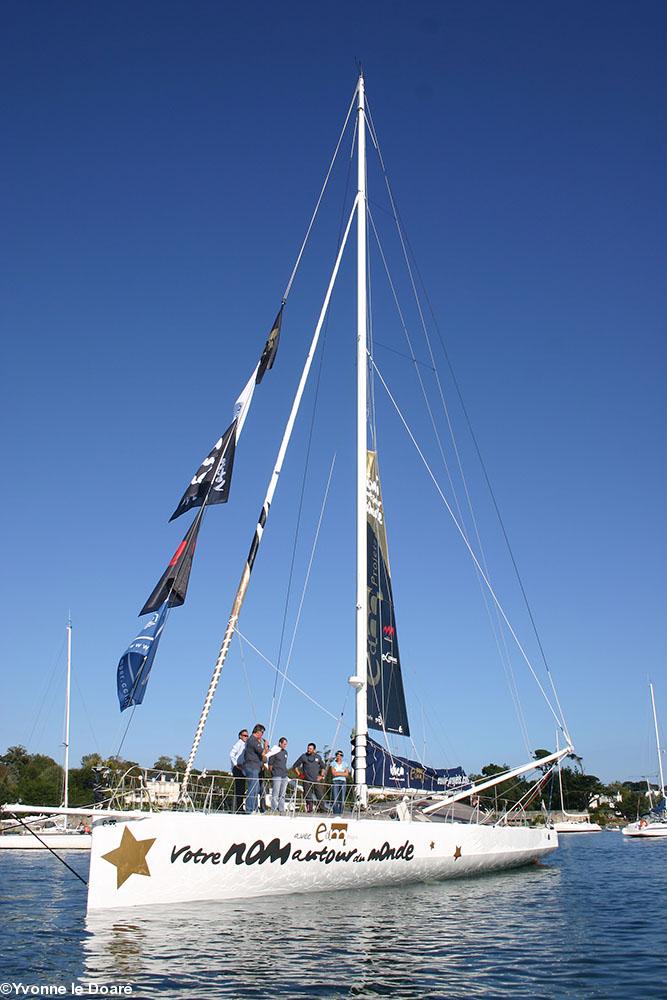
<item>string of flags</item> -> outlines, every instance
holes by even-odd
[[[266,372],[272,369],[278,350],[284,306],[284,300],[269,333],[259,361],[235,403],[232,422],[213,446],[198,468],[171,516],[170,522],[192,509],[198,508],[198,512],[155,587],[139,613],[140,617],[147,614],[153,615],[123,654],[117,667],[117,689],[121,712],[131,706],[142,703],[158,644],[165,626],[169,609],[185,602],[198,535],[205,508],[214,504],[227,503],[229,497],[236,447],[257,385],[261,383]]]

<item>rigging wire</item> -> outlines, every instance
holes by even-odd
[[[322,187],[310,220],[306,233],[291,274],[283,295],[282,303],[285,303],[288,297],[299,266],[320,206],[345,132],[354,106],[358,88],[358,83],[355,88],[349,108]]]
[[[78,694],[85,714],[87,723],[91,733],[96,752],[99,754],[99,746],[87,706],[80,686],[75,672],[73,675],[76,688]]]
[[[474,531],[482,565],[487,576],[489,572],[485,553],[449,411],[442,386],[407,250],[402,228],[378,139],[375,133],[377,151],[404,257],[423,332],[432,364],[441,404],[444,412],[451,442],[467,503],[467,507]],[[481,580],[478,581],[497,650],[505,675],[526,749],[530,754],[530,741],[505,635],[497,608],[494,622],[493,610],[489,603]],[[421,375],[417,368],[412,345],[380,242],[377,230],[372,219],[375,234],[407,341],[413,358],[413,362],[449,481],[460,521],[467,533],[463,516],[456,489],[448,466]]]
[[[306,691],[293,681],[281,670],[244,635],[237,626],[235,630],[241,639],[273,670],[285,679],[285,681],[293,687],[309,701],[327,715],[335,721],[339,718],[321,704]]]
[[[256,710],[252,693],[251,685],[250,685],[246,662],[243,645],[239,637],[238,641],[240,653],[240,657],[250,705],[251,713],[254,718],[259,718],[259,714]]]
[[[272,714],[269,732],[269,740],[273,738],[273,726],[276,724],[284,690],[285,682],[288,678],[288,672],[291,665],[293,652],[311,572],[313,564],[322,523],[325,511],[335,464],[336,458],[334,453],[330,467],[321,508],[301,596],[294,625],[292,636],[289,648],[283,677],[274,712]]]
[[[409,272],[420,316],[431,356],[435,365],[421,306],[410,265],[407,251],[408,247],[419,279],[448,367],[457,395],[501,529],[537,643],[555,701],[561,714],[561,718],[566,729],[565,718],[558,694],[533,613],[504,523],[476,437],[474,433],[469,415],[464,403],[462,393],[457,379],[424,281],[417,264],[416,257],[402,226],[381,152],[370,107],[367,100],[368,119],[381,166]],[[442,395],[439,377],[436,375],[439,388]]]
[[[297,513],[283,614],[277,660],[278,667],[281,662],[288,613],[291,596],[297,548],[307,480],[310,464],[310,458],[320,390],[331,312],[331,307],[327,312],[323,330],[322,345],[315,387],[312,411]],[[354,144],[354,140],[348,163],[345,186],[341,208],[336,246],[336,253],[340,248],[345,220],[345,212],[349,190]],[[276,697],[278,679],[276,674],[273,688],[268,730],[271,734],[275,723]],[[336,150],[340,147],[340,138]],[[356,96],[356,88],[353,100]]]
[[[449,466],[422,375],[419,369],[413,345],[386,258],[375,222],[369,208],[369,215],[376,241],[399,318],[410,352],[410,356],[418,381],[438,448],[447,476],[460,522],[468,539],[468,533],[453,477]],[[511,660],[500,618],[496,608],[496,620],[482,581],[477,574],[480,590],[499,658],[502,665],[519,726],[527,752],[531,753],[529,736],[516,682],[511,664]],[[442,395],[442,400],[453,449],[456,457],[459,475],[462,481],[468,509],[474,530],[482,565],[487,576],[489,571],[459,451],[447,408]],[[437,370],[433,364],[432,370],[438,380]],[[433,363],[435,361],[429,344],[429,352]],[[428,332],[424,331],[428,342]]]
[[[47,697],[48,697],[65,648],[66,638],[63,637],[58,651],[54,657],[47,684],[43,691],[42,697],[36,714],[34,715],[33,722],[29,735],[25,745],[30,746],[34,734],[44,708]],[[40,730],[40,736],[45,724],[45,719]]]
[[[137,706],[135,703],[132,707],[131,715],[127,722],[119,744],[115,754],[113,755],[111,759],[120,759],[120,752],[123,746],[131,724],[132,723]]]
[[[539,689],[557,724],[570,744],[571,741],[564,721],[556,712],[530,660],[510,622],[495,592],[469,542],[434,474],[407,422],[394,396],[388,386],[374,359],[371,356],[370,360],[407,433],[424,465],[456,528],[462,538],[471,557],[484,581],[510,632]]]

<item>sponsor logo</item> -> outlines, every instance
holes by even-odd
[[[220,462],[217,472],[215,476],[213,489],[218,492],[222,491],[225,487],[227,475],[227,458],[223,457]]]
[[[384,625],[383,631],[385,638],[389,639],[393,639],[395,635],[395,627],[391,625]]]
[[[331,824],[324,822],[318,824],[315,831],[315,840],[319,843],[326,841],[334,841],[342,844],[346,844],[346,836],[348,828],[348,824],[344,822],[331,822]]]

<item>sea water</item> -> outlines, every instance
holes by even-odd
[[[667,841],[631,841],[614,831],[596,834],[561,836],[561,848],[543,864],[509,872],[434,884],[314,894],[108,913],[85,919],[85,887],[51,855],[34,852],[0,854],[0,984],[0,996],[60,995],[200,998],[434,997],[667,998],[664,952],[667,944]],[[69,852],[67,862],[86,876],[88,857]],[[61,987],[60,992],[38,993],[33,987]]]

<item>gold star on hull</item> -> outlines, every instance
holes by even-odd
[[[125,826],[119,847],[101,857],[117,867],[117,889],[121,887],[128,878],[133,874],[148,876],[151,874],[146,860],[146,855],[154,843],[156,838],[141,840],[136,840],[129,828]]]
[[[456,860],[460,858],[461,858],[462,854],[461,847],[456,845],[455,850],[455,851],[453,856],[455,861]]]

